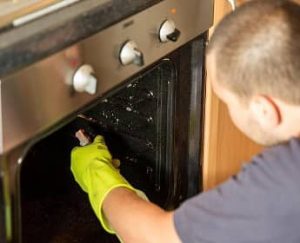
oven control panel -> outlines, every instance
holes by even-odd
[[[1,81],[1,112],[2,118],[0,144],[0,154],[15,147],[23,142],[27,141],[63,120],[66,116],[70,116],[97,98],[105,95],[126,80],[165,57],[178,48],[208,30],[213,21],[213,0],[189,0],[188,4],[183,0],[165,0],[145,10],[109,27],[90,37],[62,51],[8,76],[3,77]]]

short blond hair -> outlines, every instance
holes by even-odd
[[[245,4],[232,13],[225,17],[217,27],[210,41],[207,52],[214,55],[218,81],[237,94],[241,97],[248,98],[255,93],[259,93],[272,96],[283,100],[289,103],[300,105],[300,5],[294,1],[282,0],[254,0]]]

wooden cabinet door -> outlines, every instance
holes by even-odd
[[[227,108],[224,103],[219,100],[212,91],[209,78],[208,78],[206,88],[205,132],[204,137],[203,179],[204,191],[214,187],[239,171],[242,164],[250,159],[251,157],[262,149],[260,146],[251,141],[240,132],[232,123],[228,113]],[[215,10],[214,23],[215,25],[228,13],[233,10],[227,0],[215,0]],[[236,3],[240,4],[246,1],[239,1]]]

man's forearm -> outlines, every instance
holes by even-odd
[[[138,197],[135,192],[122,188],[117,188],[110,192],[104,201],[103,206],[104,214],[112,227],[122,239],[124,242],[129,243],[141,242],[146,243],[159,243],[172,242],[176,243],[180,241],[175,229],[173,221],[173,212],[166,212],[157,206]]]

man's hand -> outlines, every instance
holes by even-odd
[[[115,233],[110,227],[103,214],[102,209],[103,200],[105,199],[109,192],[115,188],[124,187],[131,190],[136,191],[120,174],[118,170],[112,165],[112,157],[108,149],[102,136],[97,136],[94,140],[94,142],[84,147],[75,147],[71,153],[71,170],[77,182],[84,191],[88,193],[89,199],[93,209],[105,230],[110,233]]]

